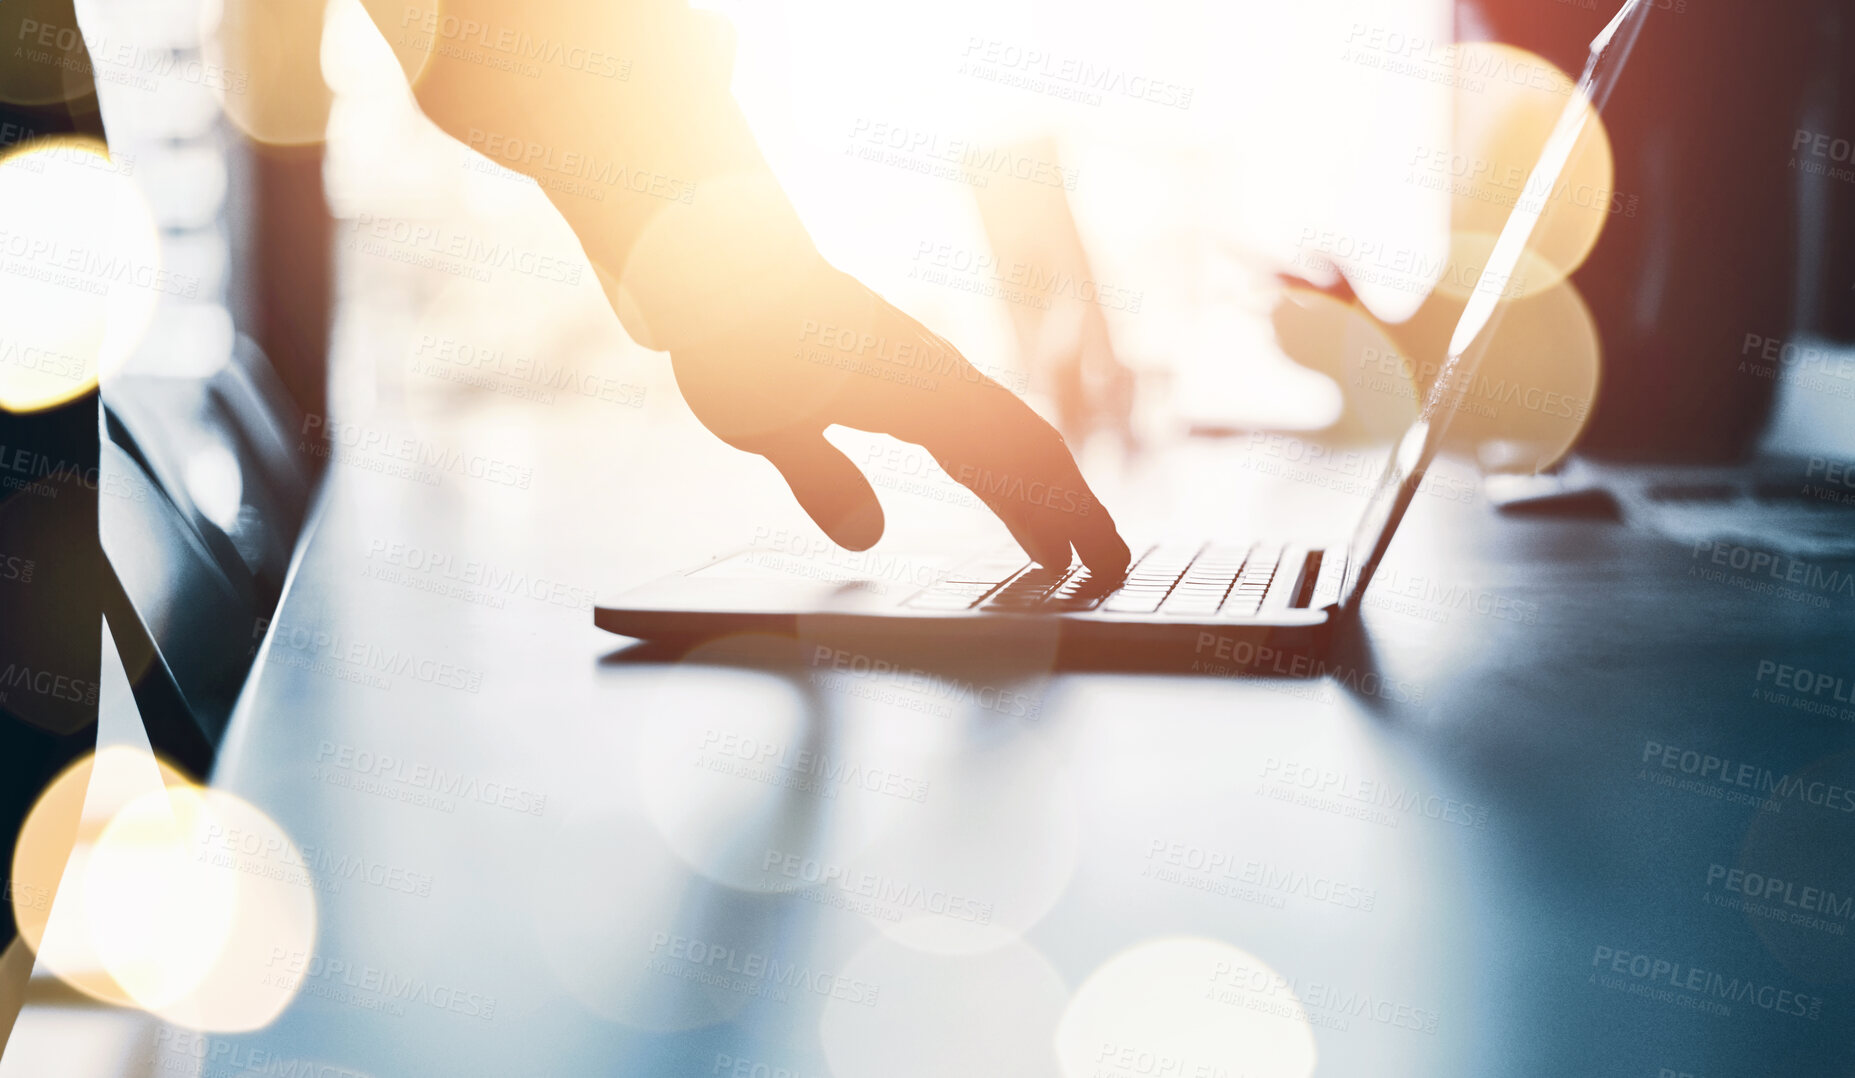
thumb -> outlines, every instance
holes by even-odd
[[[883,510],[870,483],[851,460],[824,438],[822,432],[793,433],[759,440],[751,449],[767,458],[782,475],[800,505],[835,543],[852,550],[866,550],[881,538],[884,528]]]

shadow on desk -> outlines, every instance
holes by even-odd
[[[794,634],[755,632],[700,640],[638,641],[611,651],[599,660],[601,667],[702,666],[755,671],[781,677],[812,698],[823,687],[892,686],[899,691],[969,698],[985,707],[987,697],[1030,692],[1051,676],[1088,673],[1306,683],[1328,681],[1377,715],[1399,700],[1397,686],[1381,670],[1369,635],[1356,619],[1342,619],[1311,645],[1304,638],[1279,643],[1266,636],[1202,633],[1195,647],[1079,649],[1029,624],[930,639],[871,631],[868,621],[806,623]]]

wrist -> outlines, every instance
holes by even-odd
[[[829,271],[791,204],[768,169],[763,165],[750,171],[719,177],[703,184],[692,200],[652,206],[622,243],[602,243],[600,222],[574,223],[610,301],[630,336],[647,347],[667,351],[699,345],[789,304],[818,272]]]

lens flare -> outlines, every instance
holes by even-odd
[[[200,826],[207,807],[197,788],[181,786],[143,794],[117,811],[90,851],[77,910],[104,968],[137,1005],[157,1014],[181,1001],[203,981],[224,946],[236,899],[230,880],[190,856],[187,837]]]
[[[1503,225],[1519,204],[1545,205],[1522,267],[1507,281],[1493,283],[1511,298],[1541,293],[1576,271],[1593,249],[1611,213],[1632,212],[1628,197],[1614,190],[1614,156],[1601,117],[1576,88],[1575,80],[1541,57],[1511,45],[1477,42],[1457,46],[1453,145],[1447,150],[1418,149],[1411,162],[1411,180],[1450,194],[1451,262],[1437,289],[1458,298],[1469,295]],[[1588,115],[1586,125],[1571,154],[1564,172],[1549,189],[1536,185],[1531,174],[1570,98],[1576,94]]]
[[[74,902],[54,903],[64,879],[79,884],[85,877],[94,845],[113,818],[127,806],[148,794],[189,785],[184,775],[144,752],[113,745],[80,760],[54,779],[43,791],[21,827],[13,861],[13,909],[21,939],[36,953],[39,964],[84,994],[111,1003],[134,1006],[132,996],[106,971]]]
[[[1571,449],[1587,424],[1601,383],[1602,347],[1595,321],[1573,282],[1563,279],[1547,290],[1508,303],[1477,370],[1445,387],[1443,406],[1454,414],[1443,447],[1445,452],[1476,461],[1486,472],[1535,473],[1553,465]],[[1410,321],[1388,328],[1399,343],[1397,355],[1364,387],[1410,399],[1428,394],[1438,378],[1453,330],[1466,301],[1437,293]]]
[[[322,75],[321,52],[327,0],[206,0],[201,9],[202,56],[211,69],[224,73],[212,86],[227,119],[255,141],[280,146],[319,144],[326,138],[332,95]]]
[[[271,818],[233,794],[194,785],[144,751],[113,745],[70,768],[46,789],[26,821],[15,858],[15,909],[22,935],[44,967],[81,992],[107,1002],[142,1009],[178,1026],[234,1033],[265,1027],[290,1003],[302,977],[274,964],[275,956],[308,952],[316,931],[314,887],[300,850]]]
[[[1588,422],[1601,382],[1602,346],[1594,319],[1572,281],[1562,279],[1546,290],[1509,302],[1478,370],[1447,388],[1443,406],[1455,413],[1443,449],[1494,472],[1531,473],[1550,467],[1570,451]],[[1412,319],[1393,325],[1381,324],[1359,305],[1310,288],[1290,287],[1279,302],[1273,316],[1279,345],[1293,360],[1336,381],[1345,401],[1341,416],[1321,437],[1344,444],[1389,445],[1417,419],[1418,407],[1438,379],[1451,334],[1467,302],[1441,289],[1431,294]]]
[[[268,1026],[294,998],[305,972],[285,959],[312,951],[316,924],[314,885],[302,854],[279,825],[251,804],[223,790],[175,786],[127,805],[99,839],[86,883],[85,905],[105,966],[144,1008],[174,1024],[222,1032],[250,1031]],[[150,934],[166,940],[150,947]]]
[[[75,399],[121,370],[143,338],[162,295],[185,286],[162,268],[159,233],[150,208],[133,180],[110,157],[101,141],[72,136],[38,140],[0,158],[0,333],[0,407],[17,412],[40,411]]]

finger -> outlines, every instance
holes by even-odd
[[[1037,479],[1026,488],[1033,514],[1042,518],[1052,530],[1060,530],[1086,566],[1098,577],[1118,577],[1126,571],[1132,555],[1109,513],[1089,487],[1062,436],[1019,400],[1010,398],[1031,425],[1024,428],[1031,441],[1027,471]],[[1038,483],[1043,484],[1043,495],[1037,495]]]
[[[999,384],[973,366],[956,348],[886,301],[871,294],[875,338],[885,346],[858,372],[865,376],[848,379],[834,401],[835,419],[850,426],[889,434],[922,445],[950,422],[967,422],[974,418],[975,395],[988,396],[988,391],[1003,391]]]
[[[1131,554],[1109,514],[1086,483],[1060,434],[1026,405],[1003,390],[993,390],[991,408],[978,412],[972,424],[946,428],[937,445],[929,445],[951,476],[974,492],[998,515],[1036,561],[1045,566],[1067,566],[1071,546],[1097,576],[1117,576],[1125,572]]]
[[[970,464],[956,465],[957,472],[943,461],[943,467],[977,495],[1004,525],[1019,545],[1038,565],[1047,568],[1066,568],[1071,562],[1071,543],[1060,530],[1045,526],[1033,516],[1028,507],[1010,496],[1007,486],[1010,477],[997,470]]]
[[[878,323],[884,340],[907,341],[927,351],[925,367],[938,373],[932,383],[868,379],[858,380],[857,391],[840,397],[841,421],[860,428],[884,432],[926,446],[950,475],[974,492],[996,514],[1032,558],[1047,567],[1068,566],[1072,545],[1095,574],[1107,576],[1124,572],[1130,555],[1107,512],[1084,482],[1065,443],[1054,428],[1008,390],[973,368],[951,344],[879,298]]]
[[[779,471],[802,508],[835,543],[852,550],[864,550],[875,544],[884,532],[884,514],[873,488],[854,463],[819,433],[788,433],[763,439],[747,448],[766,457]]]

